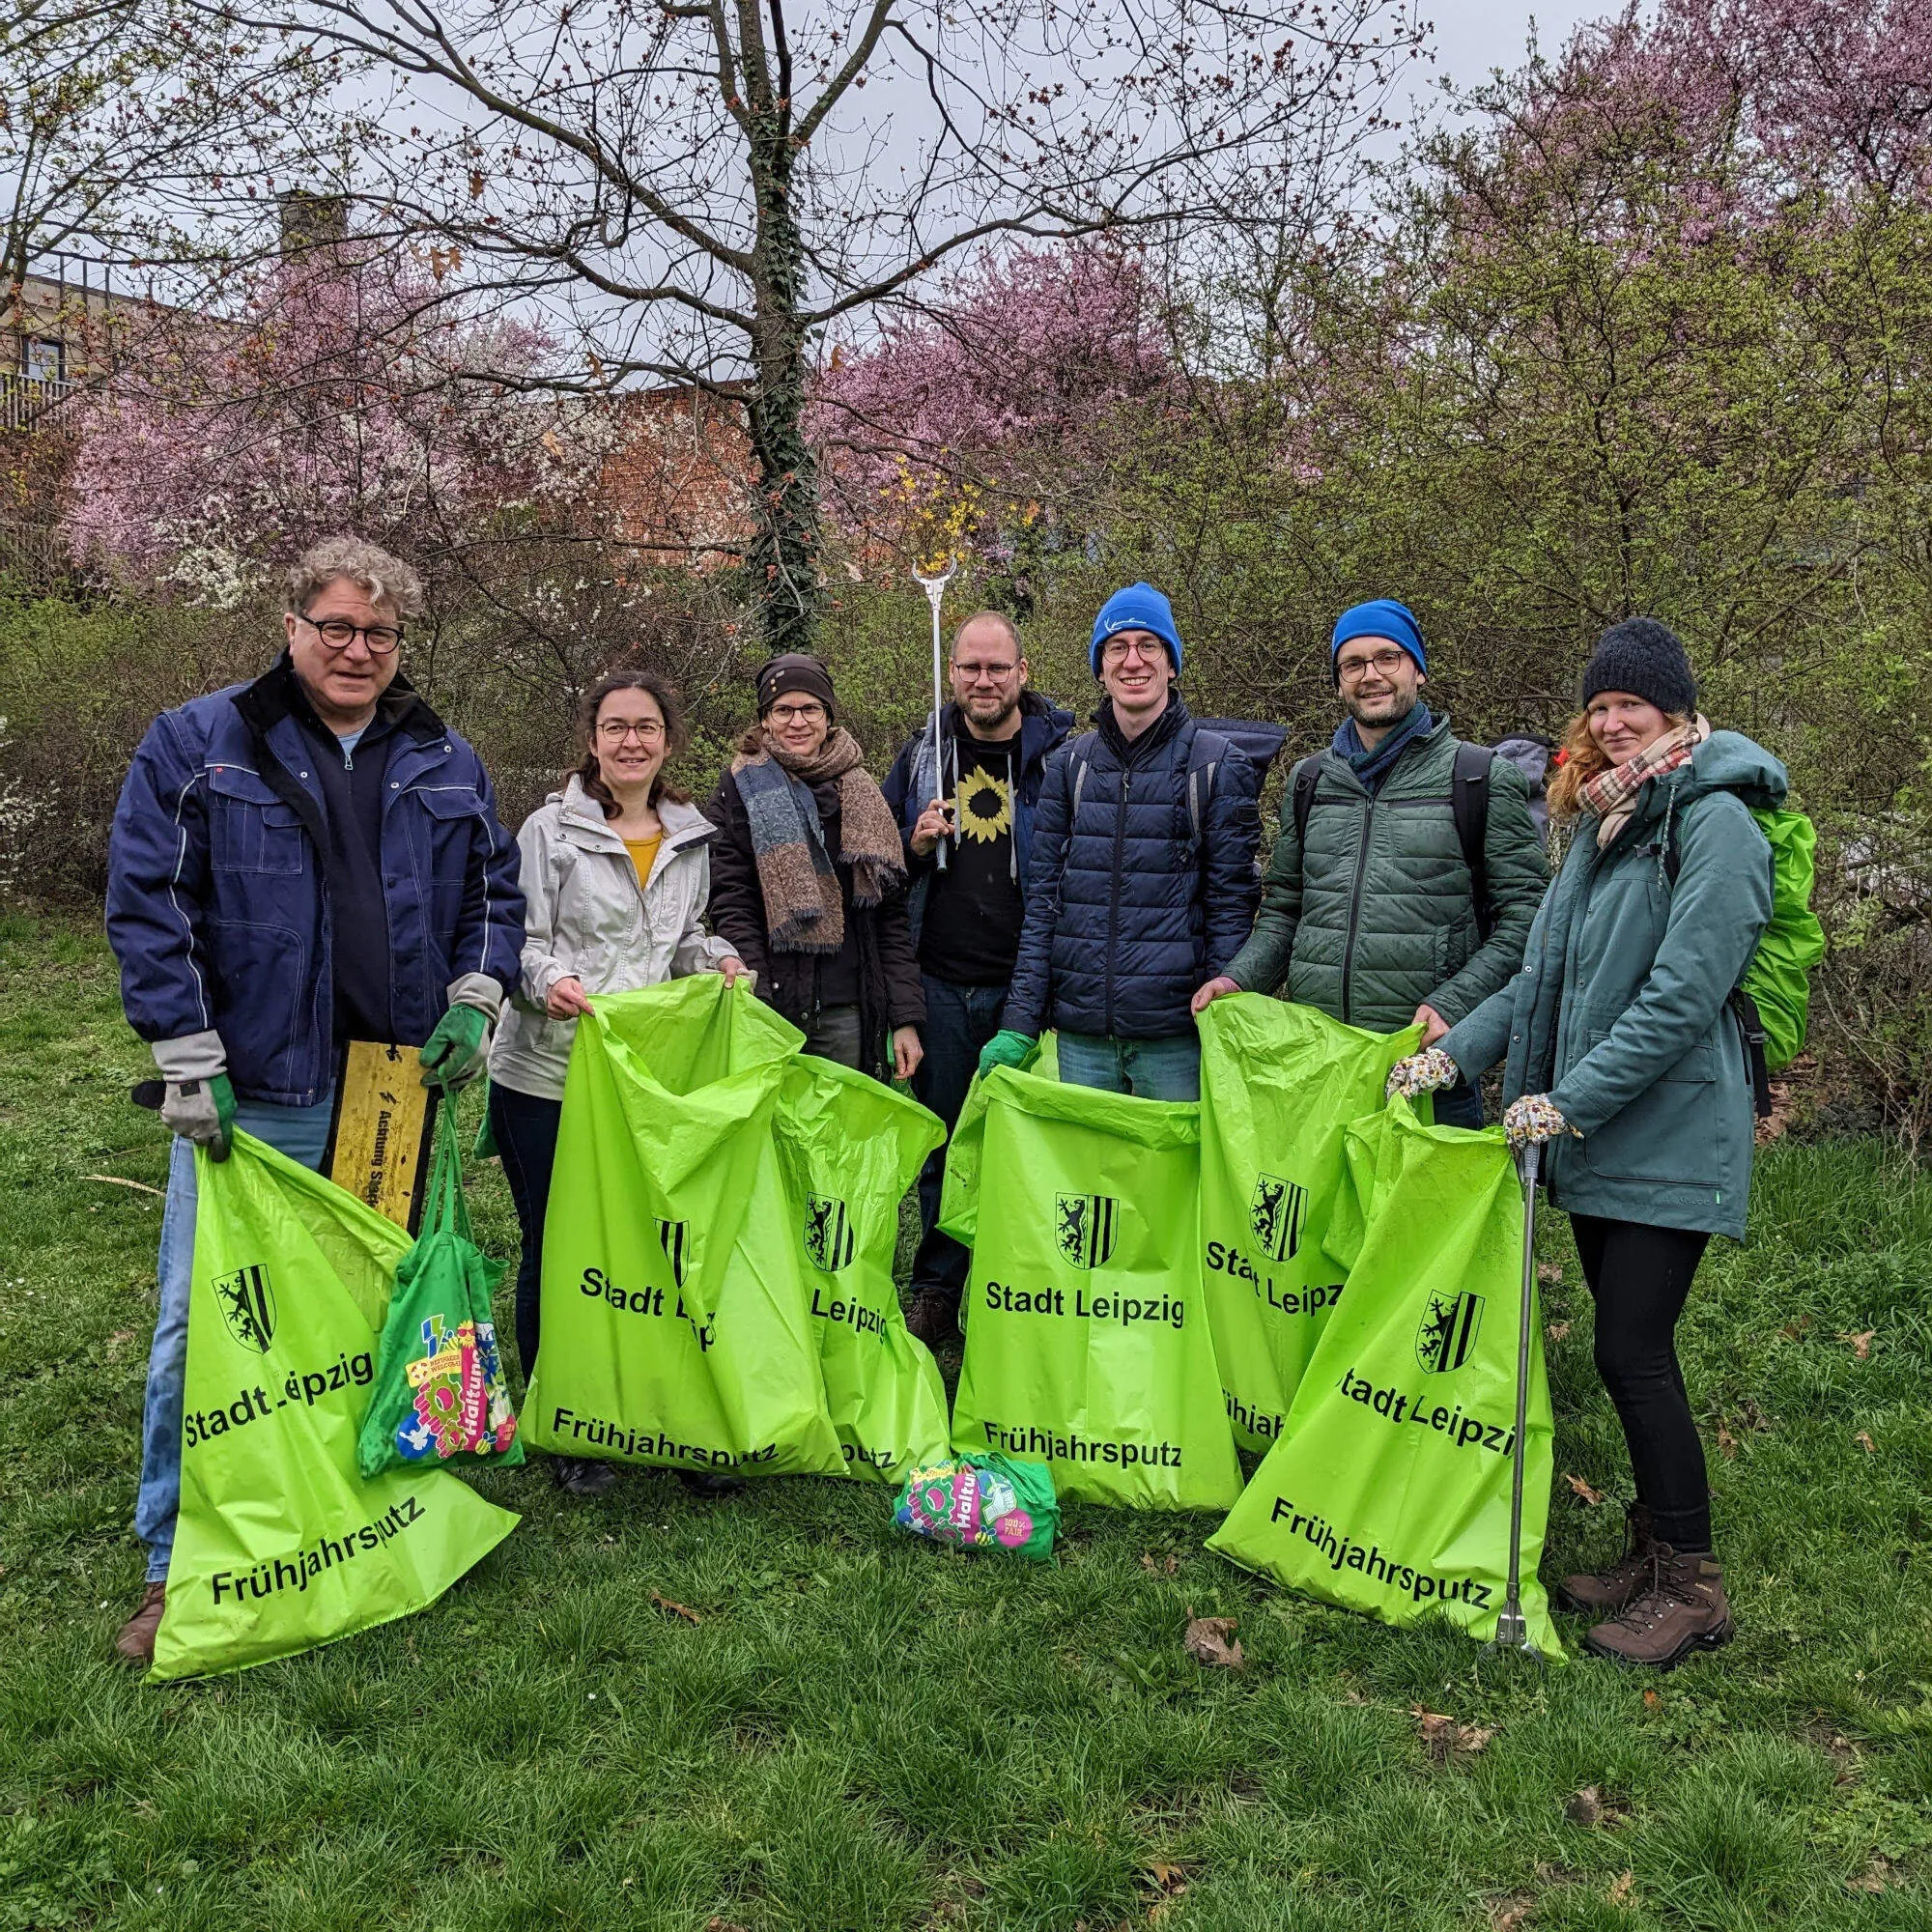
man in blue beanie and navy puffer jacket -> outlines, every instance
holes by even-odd
[[[1428,672],[1424,637],[1412,611],[1393,599],[1376,599],[1346,611],[1332,629],[1331,655],[1338,695],[1348,714],[1328,750],[1301,761],[1292,775],[1255,931],[1230,966],[1195,997],[1195,1009],[1236,990],[1274,992],[1356,1026],[1388,1033],[1420,1023],[1426,1048],[1507,980],[1521,965],[1528,931],[1548,879],[1523,777],[1508,760],[1461,743],[1419,696]],[[1482,1125],[1480,1094],[1461,1083],[1434,1094],[1437,1124]]]
[[[1174,687],[1184,652],[1167,597],[1141,582],[1109,598],[1094,625],[1090,661],[1104,692],[1091,730],[1070,741],[1048,767],[1037,809],[1019,953],[998,1034],[981,1054],[981,1070],[1023,1060],[1046,1026],[1057,1028],[1060,1075],[1066,1082],[1166,1100],[1199,1097],[1199,1048],[1189,1005],[1197,987],[1225,970],[1247,935],[1258,902],[1259,773],[1233,742],[1197,724]]]

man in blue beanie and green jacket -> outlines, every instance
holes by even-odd
[[[1258,901],[1259,773],[1231,740],[1197,724],[1175,688],[1184,652],[1168,599],[1148,582],[1138,582],[1113,594],[1095,618],[1090,661],[1104,693],[1092,730],[1071,740],[1047,767],[1036,816],[1021,945],[1002,1014],[1002,1029],[981,1053],[980,1069],[1024,1059],[1044,1027],[1056,1027],[1062,1080],[1161,1100],[1199,1097],[1199,1047],[1189,1002],[1203,981],[1225,970],[1248,932]]]
[[[1462,745],[1419,696],[1427,680],[1426,647],[1415,613],[1394,599],[1377,599],[1346,611],[1332,631],[1331,662],[1346,718],[1328,750],[1301,761],[1292,774],[1256,925],[1235,960],[1194,996],[1195,1012],[1225,992],[1276,991],[1350,1024],[1382,1032],[1421,1023],[1426,1048],[1505,982],[1520,966],[1529,929],[1548,879],[1521,773],[1480,747]],[[1481,1126],[1480,1095],[1464,1084],[1434,1094],[1438,1123]]]

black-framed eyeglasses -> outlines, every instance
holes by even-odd
[[[1345,682],[1358,680],[1372,668],[1382,677],[1391,677],[1403,665],[1409,654],[1398,647],[1388,647],[1367,655],[1338,661],[1337,677]]]
[[[385,656],[395,653],[404,639],[404,632],[398,627],[383,625],[357,625],[344,618],[329,618],[318,621],[298,612],[302,621],[316,630],[325,647],[337,652],[347,650],[359,635],[368,652],[376,656]]]

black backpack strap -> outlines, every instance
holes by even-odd
[[[1470,875],[1479,935],[1486,942],[1493,925],[1487,888],[1486,842],[1491,773],[1495,754],[1489,747],[1459,742],[1455,751],[1451,797],[1452,812],[1460,847]]]
[[[1321,753],[1318,753],[1304,757],[1293,768],[1291,781],[1291,812],[1298,842],[1305,851],[1307,827],[1319,783]]]
[[[1727,1003],[1739,1028],[1747,1062],[1752,1088],[1754,1111],[1758,1119],[1769,1119],[1773,1109],[1767,1052],[1768,1035],[1755,1002],[1741,982],[1734,988]],[[1681,871],[1681,856],[1677,837],[1677,827],[1673,816],[1661,859],[1665,881],[1673,892]]]
[[[1208,729],[1197,728],[1191,741],[1185,775],[1186,802],[1192,841],[1198,849],[1203,840],[1206,810],[1219,765],[1230,749],[1231,741],[1221,734]]]
[[[1095,733],[1088,732],[1070,740],[1066,748],[1070,775],[1068,825],[1070,831],[1078,810],[1089,768]]]

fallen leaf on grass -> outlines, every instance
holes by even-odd
[[[1852,1347],[1856,1360],[1862,1361],[1868,1359],[1871,1343],[1875,1335],[1875,1329],[1854,1333],[1840,1333],[1838,1339],[1848,1343]]]
[[[1646,1710],[1654,1710],[1660,1707],[1661,1701],[1660,1694],[1654,1690],[1645,1690],[1642,1700]]]
[[[1473,1755],[1482,1751],[1495,1734],[1494,1728],[1462,1724],[1452,1717],[1431,1711],[1418,1704],[1410,1706],[1411,1715],[1416,1719],[1419,1735],[1436,1763],[1446,1762],[1453,1754]]]
[[[1185,1889],[1186,1873],[1182,1866],[1164,1861],[1156,1861],[1142,1868],[1140,1875],[1157,1890],[1165,1894],[1178,1893]]]
[[[1619,1906],[1628,1903],[1634,1889],[1634,1871],[1627,1870],[1610,1884],[1606,1894],[1610,1902]]]
[[[1874,1440],[1866,1431],[1859,1431],[1854,1438],[1855,1443],[1862,1449],[1868,1455],[1876,1453]]]
[[[1177,1556],[1171,1553],[1166,1556],[1164,1562],[1158,1562],[1151,1553],[1143,1552],[1141,1558],[1142,1567],[1151,1574],[1165,1574],[1171,1576],[1177,1573],[1179,1565]]]
[[[1566,1815],[1573,1823],[1589,1828],[1617,1822],[1625,1807],[1604,1797],[1599,1786],[1591,1785],[1576,1791],[1565,1804]]]
[[[1577,1496],[1586,1504],[1593,1507],[1602,1504],[1605,1493],[1595,1489],[1579,1476],[1566,1472],[1564,1479]]]
[[[1736,1439],[1720,1422],[1717,1431],[1717,1444],[1721,1455],[1727,1460],[1735,1460],[1738,1453],[1738,1444]]]
[[[1563,1278],[1563,1268],[1559,1263],[1545,1263],[1539,1264],[1537,1271],[1539,1281],[1547,1285],[1560,1284]]]
[[[653,1588],[650,1593],[651,1601],[664,1610],[687,1621],[695,1626],[701,1623],[700,1615],[689,1607],[664,1596]]]
[[[1781,1324],[1777,1332],[1794,1341],[1802,1339],[1812,1324],[1810,1316],[1806,1315],[1799,1318],[1794,1321]]]
[[[1244,1663],[1244,1655],[1238,1639],[1234,1635],[1238,1619],[1224,1617],[1194,1617],[1190,1614],[1182,1641],[1188,1655],[1203,1665],[1240,1669]]]
[[[1547,1323],[1546,1332],[1548,1341],[1552,1345],[1559,1345],[1567,1340],[1571,1332],[1572,1324],[1568,1320]]]
[[[1491,1907],[1491,1920],[1492,1932],[1520,1932],[1526,1922],[1536,1901],[1531,1896],[1517,1894],[1492,1903]]]
[[[714,1916],[706,1921],[704,1932],[746,1932],[746,1928],[720,1916]]]

